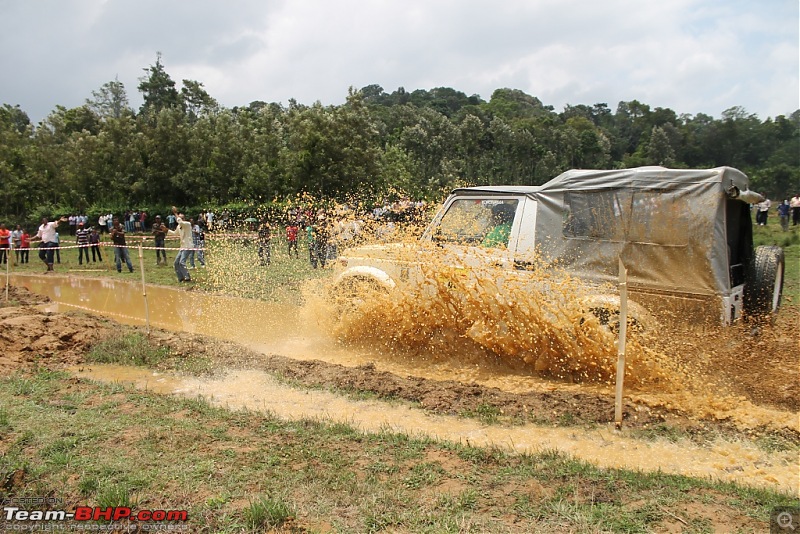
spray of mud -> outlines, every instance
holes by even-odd
[[[465,367],[479,365],[548,378],[556,382],[582,382],[605,387],[614,381],[617,356],[617,332],[613,316],[597,316],[586,302],[599,291],[615,295],[617,288],[589,286],[557,267],[532,260],[520,269],[501,251],[472,246],[468,253],[455,246],[426,245],[418,239],[434,210],[410,218],[394,205],[379,214],[363,206],[306,205],[296,212],[302,214],[299,258],[288,255],[285,233],[287,219],[298,214],[282,214],[272,221],[270,266],[259,264],[257,225],[244,229],[250,234],[213,241],[206,278],[210,288],[235,295],[275,300],[287,295],[302,304],[303,324],[320,325],[346,346],[380,348],[384,353]],[[748,324],[725,327],[683,320],[637,324],[627,330],[625,390],[651,405],[664,405],[706,418],[729,421],[747,428],[778,426],[798,432],[796,412],[800,406],[797,376],[798,360],[791,313],[784,313],[778,323],[754,329]],[[362,256],[392,272],[400,286],[391,289],[356,278],[346,285],[337,277],[345,268],[354,266],[353,257]],[[307,226],[313,226],[326,237],[325,267],[311,268]]]

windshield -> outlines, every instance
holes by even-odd
[[[450,206],[442,218],[438,227],[433,234],[434,241],[478,246],[503,248],[508,246],[511,229],[518,205],[518,199],[484,199],[464,198],[455,200]]]

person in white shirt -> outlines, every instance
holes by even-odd
[[[800,222],[800,192],[790,199],[790,206],[792,221],[793,226],[797,226]]]
[[[174,230],[168,230],[168,235],[173,236],[178,236],[180,239],[180,248],[176,256],[174,263],[174,268],[179,282],[190,282],[191,278],[186,263],[194,248],[194,244],[192,226],[189,220],[173,206],[172,209],[173,213],[176,217],[177,228]]]
[[[768,218],[769,210],[771,206],[771,201],[767,198],[762,202],[756,205],[757,213],[756,221],[758,225],[766,226]]]
[[[19,263],[19,251],[21,243],[21,239],[23,232],[19,223],[15,228],[10,234],[11,240],[11,247],[15,253],[15,259],[16,263]]]
[[[35,241],[41,241],[39,253],[39,257],[47,266],[47,273],[54,271],[53,267],[55,250],[58,245],[57,228],[59,222],[66,222],[70,221],[67,217],[63,217],[56,221],[48,222],[48,217],[43,217],[39,228],[36,235],[30,240]]]

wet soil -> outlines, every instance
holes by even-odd
[[[513,393],[479,385],[395,375],[368,365],[349,367],[318,361],[300,361],[278,355],[263,355],[236,344],[195,334],[154,329],[149,336],[154,344],[169,347],[176,359],[208,358],[219,371],[230,367],[260,369],[294,383],[308,387],[323,388],[358,394],[369,393],[379,398],[409,401],[433,413],[467,415],[514,423],[531,422],[558,425],[608,425],[613,421],[614,401],[612,396],[569,388],[543,392]],[[41,306],[47,299],[20,287],[10,287],[9,302],[0,302],[0,368],[7,372],[41,367],[59,369],[82,363],[93,344],[120,333],[144,330],[80,312],[50,313]],[[797,344],[791,342],[792,322],[786,318],[782,323],[762,330],[743,344],[747,351],[726,352],[723,343],[708,361],[693,362],[698,371],[714,376],[728,390],[742,395],[754,404],[794,411],[800,406],[797,379]],[[677,408],[639,400],[627,401],[624,416],[626,427],[635,429],[674,428],[701,442],[719,435],[737,435],[745,432],[729,421],[689,414]],[[800,434],[792,428],[776,429],[756,426],[745,430],[749,439],[755,434],[776,434],[796,444],[800,440]],[[783,317],[797,317],[790,312]]]

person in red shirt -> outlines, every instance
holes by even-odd
[[[299,227],[296,221],[291,221],[286,228],[286,233],[288,245],[288,249],[289,257],[292,258],[292,252],[294,250],[295,258],[299,257],[297,239],[298,239]]]
[[[7,229],[5,224],[0,223],[0,264],[7,264],[10,250],[10,238],[11,232]]]
[[[30,234],[23,227],[22,232],[20,239],[20,245],[19,249],[20,255],[20,263],[25,264],[29,263],[29,253],[31,238]]]

